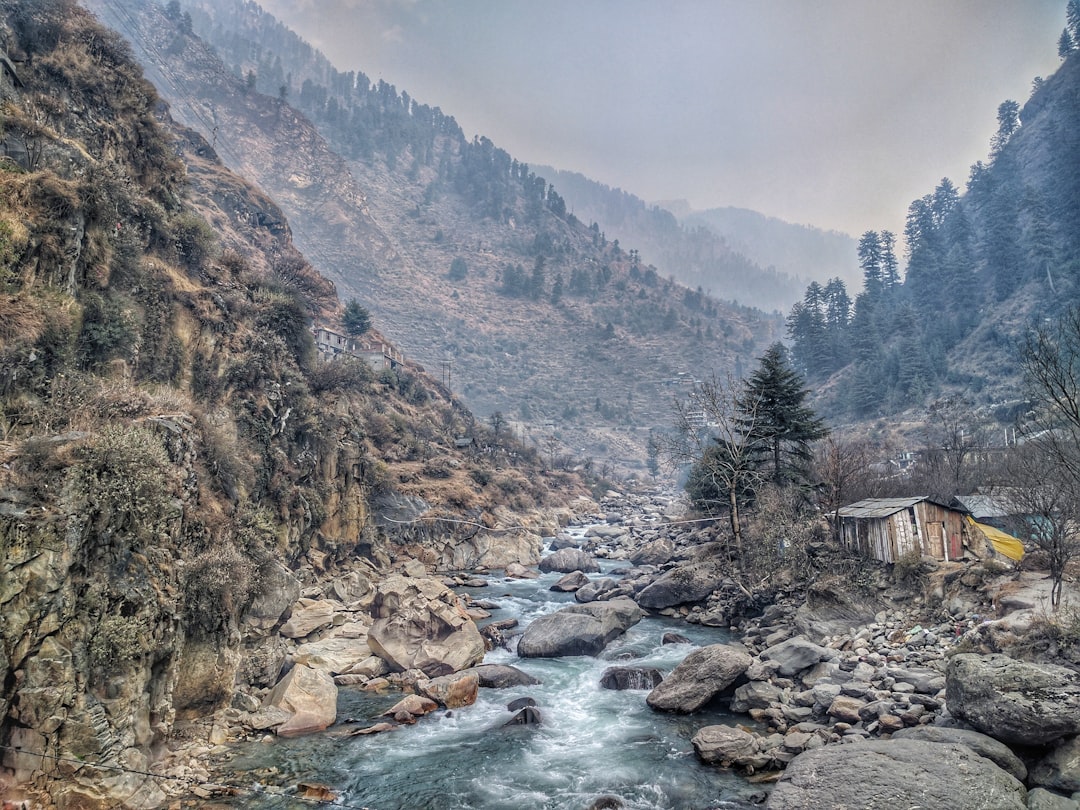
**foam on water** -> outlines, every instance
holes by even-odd
[[[553,659],[521,659],[507,649],[490,652],[484,662],[511,664],[541,680],[539,685],[502,690],[482,689],[475,705],[422,718],[416,725],[380,735],[345,738],[329,733],[249,748],[231,764],[239,770],[277,767],[281,776],[322,782],[341,792],[343,803],[380,810],[460,810],[513,810],[585,808],[601,794],[617,795],[630,810],[684,810],[717,806],[748,791],[744,782],[733,774],[698,763],[689,739],[701,726],[735,720],[721,711],[705,711],[685,716],[654,712],[645,703],[646,690],[608,691],[598,685],[604,669],[613,665],[656,668],[666,674],[696,646],[728,641],[726,632],[647,617],[596,658],[581,656]],[[522,625],[574,602],[573,596],[547,590],[561,575],[548,573],[535,580],[491,579],[487,587],[468,589],[473,596],[500,604],[491,619],[518,618]],[[340,716],[373,720],[401,696],[373,696],[343,687]],[[505,706],[514,699],[529,696],[537,702],[543,721],[540,726],[503,726],[513,716]],[[661,645],[662,634],[672,629],[692,639],[693,644]],[[240,806],[272,807],[264,801]]]

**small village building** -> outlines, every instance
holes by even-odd
[[[924,496],[902,498],[866,499],[842,508],[838,511],[839,534],[844,545],[858,549],[867,556],[892,564],[903,556],[912,553],[945,561],[961,559],[964,552],[964,513]]]
[[[393,369],[404,363],[404,356],[396,347],[374,334],[368,334],[358,337],[352,337],[321,327],[317,327],[313,329],[317,351],[322,359],[331,360],[344,356],[349,356],[366,361],[374,370]]]

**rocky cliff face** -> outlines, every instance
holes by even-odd
[[[339,306],[333,289],[294,249],[285,217],[266,195],[226,171],[202,137],[174,125],[120,40],[67,0],[29,3],[0,1],[0,31],[18,68],[0,77],[5,122],[0,178],[0,744],[4,746],[0,782],[44,787],[56,803],[82,807],[151,807],[165,796],[144,772],[164,753],[178,720],[202,716],[233,700],[237,684],[272,685],[286,658],[278,629],[306,589],[359,565],[372,580],[416,557],[430,570],[534,555],[540,532],[557,520],[558,486],[582,495],[571,478],[515,469],[497,441],[487,457],[461,454],[453,437],[480,434],[470,417],[416,367],[377,374],[361,363],[323,364],[315,358],[309,326],[313,318],[333,318]],[[499,511],[511,486],[524,521]],[[392,501],[413,504],[404,520],[385,520]],[[516,544],[497,539],[499,526],[523,525]]]

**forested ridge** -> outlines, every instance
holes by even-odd
[[[1080,297],[1080,132],[1080,58],[1071,40],[1060,52],[1064,63],[1053,76],[1035,79],[1028,102],[1004,101],[997,110],[998,126],[986,159],[973,164],[963,190],[946,177],[933,190],[910,204],[903,235],[868,230],[858,241],[858,256],[863,275],[863,289],[852,294],[839,279],[809,285],[802,300],[793,307],[787,322],[795,360],[810,381],[823,387],[822,408],[830,414],[856,419],[893,413],[954,392],[962,392],[976,404],[987,404],[1014,396],[1019,389],[1018,336],[1031,327],[1060,314]],[[900,276],[901,257],[906,259],[906,272]]]

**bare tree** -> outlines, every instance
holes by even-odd
[[[1028,391],[1034,406],[1034,420],[1025,428],[1026,442],[1013,456],[1018,499],[1023,499],[1021,506],[1030,512],[1034,523],[1031,539],[1049,554],[1050,573],[1053,580],[1052,603],[1055,608],[1060,604],[1062,578],[1069,562],[1080,554],[1080,307],[1073,306],[1053,323],[1043,325],[1029,333],[1023,348],[1022,360]]]
[[[753,497],[754,488],[764,479],[755,455],[756,445],[750,438],[748,427],[753,425],[760,399],[746,396],[740,383],[729,376],[724,384],[715,378],[696,384],[686,400],[675,399],[673,427],[671,433],[655,435],[653,442],[658,456],[677,468],[690,467],[687,489],[696,506],[708,514],[728,514],[733,539],[739,555],[743,552],[741,508]]]
[[[1008,497],[1013,507],[1024,515],[1028,522],[1028,538],[1047,553],[1049,572],[1052,580],[1051,605],[1056,610],[1060,604],[1064,574],[1069,563],[1080,554],[1080,478],[1076,473],[1080,466],[1080,454],[1076,445],[1067,448],[1061,445],[1059,436],[1044,434],[1010,450],[1007,464],[1009,483]]]
[[[878,452],[869,440],[858,438],[844,438],[831,433],[818,445],[815,460],[816,479],[820,482],[819,505],[829,515],[834,540],[839,540],[839,510],[847,503],[866,497],[871,497],[872,482],[879,478],[871,471]]]

